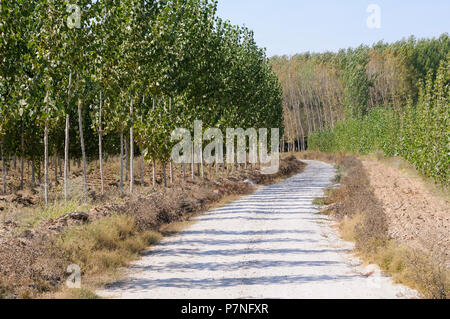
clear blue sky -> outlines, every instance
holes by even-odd
[[[341,48],[355,47],[361,44],[372,44],[381,40],[393,42],[412,35],[419,38],[426,37],[436,37],[446,32],[450,33],[450,0],[311,0],[219,0],[218,15],[222,18],[230,21],[234,24],[245,25],[254,31],[256,40],[259,46],[267,48],[268,56],[300,53],[308,51],[314,52],[335,51]],[[381,10],[381,29],[371,29],[367,27],[367,19],[371,13],[365,12],[370,4],[377,4]]]

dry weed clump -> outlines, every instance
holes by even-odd
[[[65,259],[72,263],[79,265],[84,274],[90,275],[107,271],[124,266],[140,252],[150,245],[155,243],[160,240],[161,235],[151,231],[139,232],[133,217],[126,215],[116,215],[109,217],[97,220],[89,224],[72,227],[63,233],[58,243],[64,253]]]
[[[0,246],[0,297],[7,298],[31,298],[36,296],[41,293],[49,291],[55,288],[61,281],[64,278],[65,262],[61,251],[51,236],[43,235],[33,235],[33,237],[17,237],[9,239]]]
[[[385,245],[388,239],[387,232],[388,230],[386,217],[381,205],[375,197],[370,185],[369,179],[362,165],[361,161],[354,156],[349,156],[342,159],[340,164],[345,170],[345,175],[341,177],[341,186],[331,193],[331,201],[340,204],[336,209],[334,213],[341,221],[343,217],[351,218],[358,214],[360,221],[355,226],[355,240],[358,249],[367,253],[372,253],[376,251],[377,247]]]

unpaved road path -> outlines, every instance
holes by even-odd
[[[306,161],[308,165],[304,172],[278,184],[260,188],[255,193],[196,218],[196,223],[176,236],[167,238],[150,250],[128,270],[125,279],[97,293],[102,297],[123,298],[179,299],[222,298],[375,298],[413,298],[418,296],[416,292],[400,285],[394,285],[391,280],[376,270],[360,266],[359,260],[350,255],[351,245],[340,240],[332,226],[333,222],[317,213],[317,209],[312,203],[314,198],[322,196],[324,188],[329,187],[336,170],[330,165],[314,161]]]

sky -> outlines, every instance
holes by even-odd
[[[356,47],[362,44],[371,45],[381,40],[391,43],[413,35],[419,38],[437,37],[446,32],[450,34],[450,0],[302,0],[218,0],[218,16],[234,24],[246,26],[254,31],[256,40],[259,46],[267,48],[267,56],[280,55],[290,55],[309,51],[313,52],[336,51],[342,48]],[[367,12],[368,8],[373,4],[378,5]]]

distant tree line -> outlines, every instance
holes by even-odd
[[[444,34],[438,38],[417,40],[413,37],[391,44],[381,42],[371,46],[361,46],[355,49],[342,50],[336,53],[312,54],[308,53],[289,57],[275,57],[271,59],[273,67],[279,77],[283,87],[283,108],[285,131],[284,139],[291,150],[301,150],[306,148],[305,142],[307,138],[309,148],[330,152],[337,151],[355,152],[366,154],[380,149],[390,156],[401,156],[410,162],[425,175],[431,177],[437,182],[449,184],[450,151],[449,98],[449,74],[450,44],[448,34]]]

